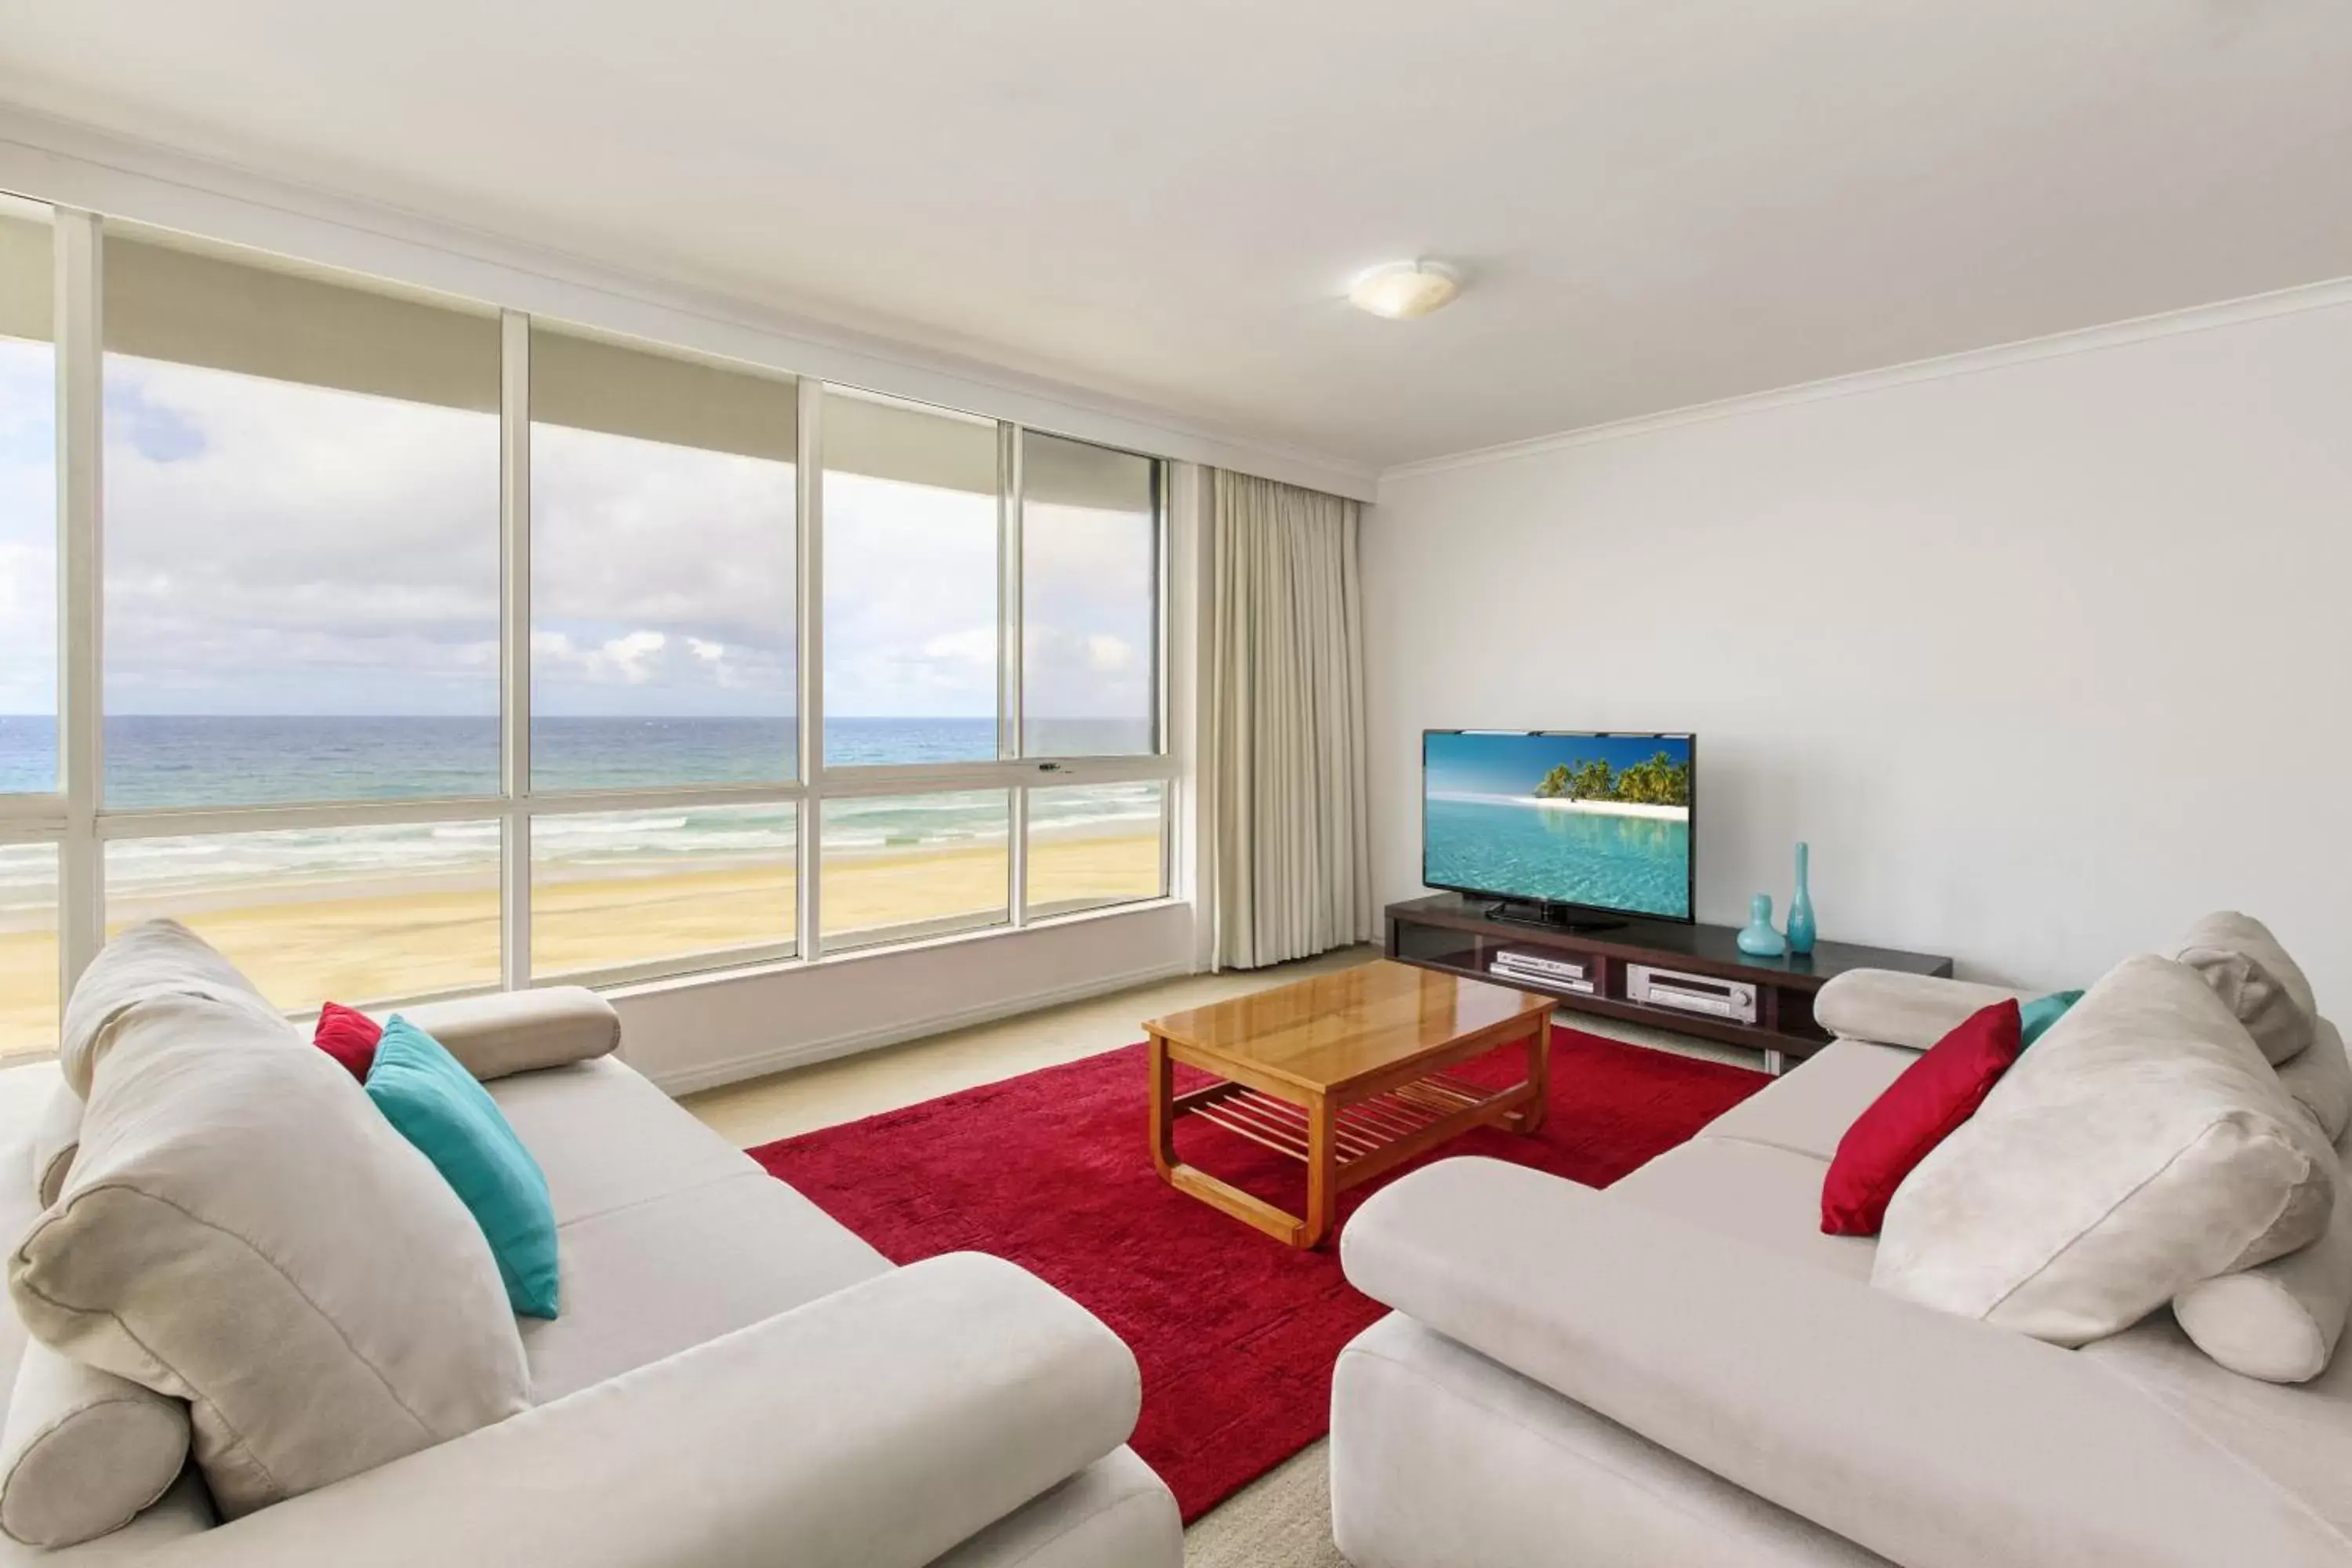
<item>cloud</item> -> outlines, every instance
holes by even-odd
[[[499,700],[499,433],[495,416],[110,355],[107,367],[107,700],[113,712],[494,713]],[[533,697],[542,713],[782,714],[795,706],[795,485],[792,464],[544,426],[532,429]],[[995,712],[999,553],[994,498],[837,473],[827,477],[824,606],[827,710],[844,715],[949,716]],[[1026,514],[1029,705],[1041,715],[1140,715],[1150,711],[1156,552],[1149,520],[1034,504]],[[41,710],[54,684],[55,602],[47,345],[1,344],[0,384],[0,710]]]

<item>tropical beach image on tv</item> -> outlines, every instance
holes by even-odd
[[[1573,734],[1432,731],[1424,735],[1424,883],[1476,895],[1684,921],[1691,919],[1691,821],[1693,800],[1693,740],[1689,735]]]

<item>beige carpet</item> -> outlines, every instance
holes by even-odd
[[[1328,1483],[1328,1440],[1316,1443],[1242,1489],[1198,1521],[1185,1533],[1185,1568],[1349,1568],[1332,1543]]]

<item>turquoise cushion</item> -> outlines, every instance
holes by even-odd
[[[393,1125],[436,1166],[477,1220],[489,1243],[513,1309],[520,1315],[553,1320],[558,1309],[558,1245],[550,1195],[543,1173],[484,1088],[436,1039],[397,1015],[386,1025],[365,1083],[367,1092]]]
[[[2077,989],[2053,993],[2021,1005],[2021,1046],[2030,1046],[2053,1025],[2084,994],[2084,990]]]

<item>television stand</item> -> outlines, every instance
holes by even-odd
[[[1812,999],[1828,979],[1850,970],[1869,968],[1947,977],[1954,972],[1950,957],[1821,941],[1811,954],[1759,959],[1738,950],[1736,927],[1631,919],[1601,928],[1565,926],[1520,915],[1498,915],[1487,903],[1441,894],[1389,905],[1387,951],[1391,959],[1553,997],[1559,1007],[1761,1051],[1766,1070],[1777,1073],[1790,1060],[1811,1056],[1832,1037],[1813,1020]],[[1627,991],[1627,968],[1634,963],[1712,981],[1738,982],[1755,987],[1756,1019],[1748,1022],[1633,1001]],[[1512,949],[1583,962],[1589,991],[1488,973],[1495,955]]]
[[[1575,906],[1543,903],[1529,903],[1506,900],[1486,906],[1485,916],[1491,921],[1542,927],[1549,930],[1578,933],[1589,933],[1622,929],[1627,923],[1625,920],[1600,915],[1587,915]]]

